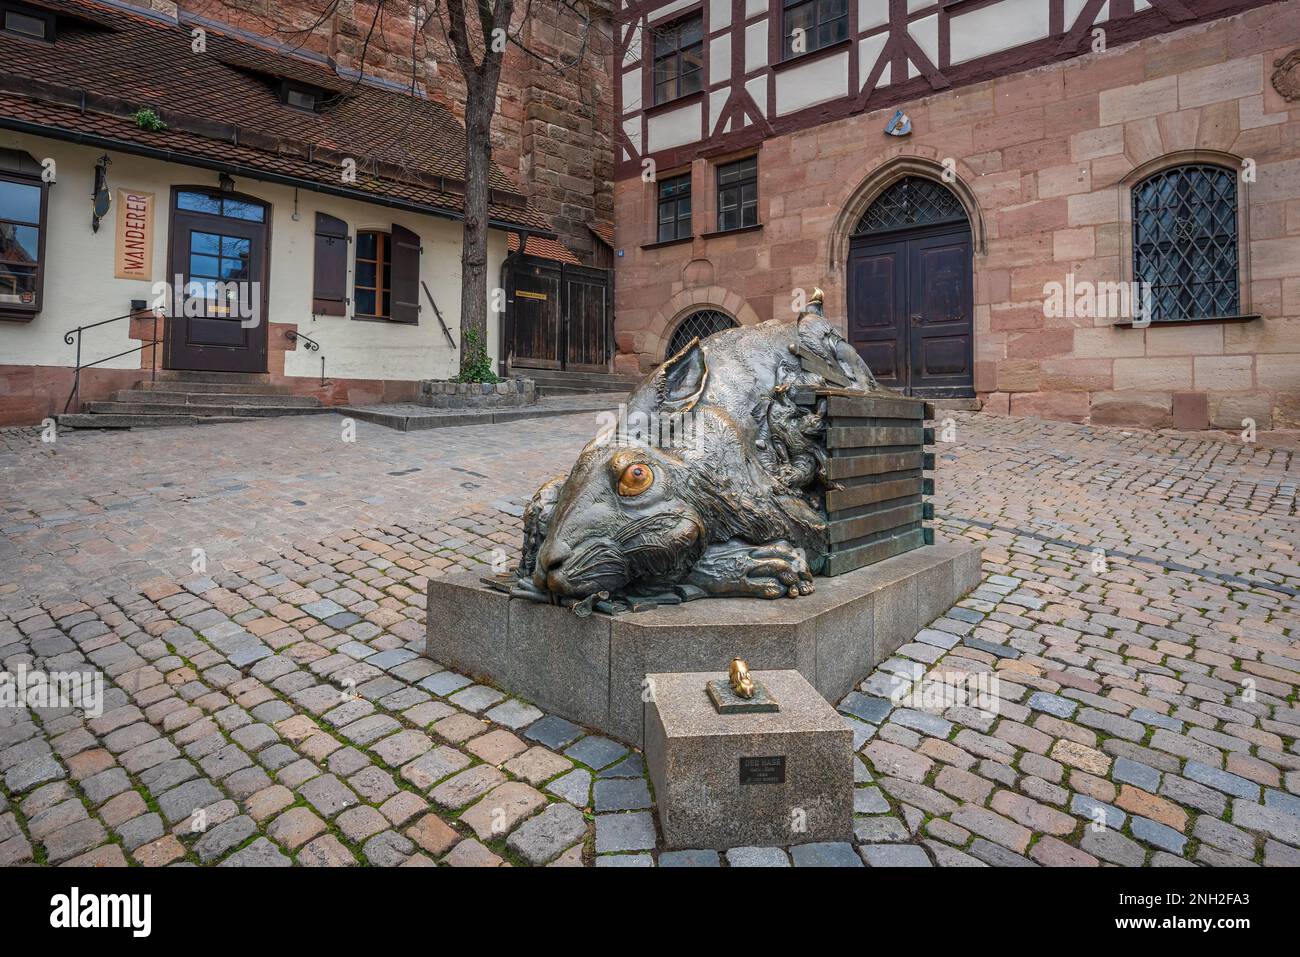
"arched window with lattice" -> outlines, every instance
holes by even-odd
[[[738,326],[735,320],[723,312],[713,309],[703,309],[691,313],[681,320],[671,338],[669,347],[665,354],[665,359],[675,355],[688,345],[693,338],[703,339],[717,332]]]
[[[905,176],[885,189],[871,204],[858,222],[853,235],[860,235],[897,229],[967,221],[966,211],[955,194],[941,183],[920,176]]]

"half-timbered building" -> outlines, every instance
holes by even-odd
[[[1300,5],[1292,0],[622,0],[616,84],[616,334],[623,368],[651,369],[691,338],[725,326],[793,318],[815,286],[825,288],[827,308],[884,383],[909,393],[981,405],[988,411],[1107,423],[1238,428],[1300,425]]]

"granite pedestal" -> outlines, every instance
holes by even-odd
[[[512,692],[544,709],[640,747],[643,742],[643,687],[648,672],[714,671],[739,656],[753,669],[799,671],[827,701],[837,702],[894,651],[976,586],[980,579],[980,545],[956,542],[923,547],[834,578],[816,578],[817,591],[800,599],[706,599],[634,613],[580,617],[564,608],[517,599],[483,585],[474,572],[431,579],[428,586],[426,654],[434,661]]]
[[[707,682],[720,676],[716,673],[672,673],[647,675],[653,694],[645,704],[645,759],[652,780],[664,843],[667,848],[727,848],[846,841],[852,837],[853,803],[852,732],[832,707],[797,670],[750,672],[781,703],[779,712],[728,714],[718,712],[706,691]]]

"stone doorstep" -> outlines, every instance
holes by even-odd
[[[525,419],[574,415],[588,413],[595,414],[598,410],[591,407],[547,407],[541,406],[514,408],[488,408],[477,410],[468,408],[462,411],[448,412],[411,413],[407,414],[360,407],[342,406],[329,409],[342,415],[401,431],[414,431],[439,428],[504,423]]]
[[[727,849],[740,846],[781,846],[801,843],[850,841],[853,823],[853,735],[840,716],[797,670],[750,672],[782,705],[777,713],[718,714],[704,691],[706,683],[722,672],[649,674],[655,696],[645,704],[646,755],[665,847]]]
[[[834,578],[817,578],[815,594],[794,600],[707,599],[612,617],[597,613],[583,619],[562,608],[515,599],[481,584],[478,573],[463,573],[429,580],[426,655],[439,663],[512,692],[546,710],[639,747],[643,741],[642,697],[646,673],[719,670],[733,657],[743,657],[754,670],[798,670],[828,702],[840,700],[890,655],[979,584],[981,545],[953,542],[926,546]]]

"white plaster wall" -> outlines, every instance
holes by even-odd
[[[637,117],[623,121],[622,125],[624,132],[632,146],[636,150],[639,155],[642,151],[642,133],[639,113]],[[623,152],[626,153],[626,147]]]
[[[731,24],[731,11],[732,7],[731,0],[709,0],[707,27],[710,31],[716,31]]]
[[[712,91],[709,95],[709,127],[710,131],[716,131],[717,124],[723,107],[729,96],[729,88],[723,88],[718,90]]]
[[[847,95],[848,60],[849,52],[845,52],[820,59],[805,65],[784,70],[776,75],[776,111],[779,116],[816,104]]]
[[[457,361],[421,291],[423,309],[417,327],[311,314],[316,211],[346,220],[354,237],[357,228],[402,225],[421,236],[423,251],[421,273],[459,344],[461,223],[300,190],[297,222],[292,219],[294,189],[237,176],[235,189],[271,204],[267,321],[291,324],[321,344],[321,352],[307,352],[304,347],[286,355],[286,375],[320,376],[320,355],[325,355],[328,376],[376,379],[418,379],[452,374]],[[153,300],[153,282],[167,280],[172,185],[216,186],[217,173],[110,151],[109,184],[116,196],[117,187],[154,193],[153,281],[114,279],[116,206],[94,234],[89,225],[94,162],[105,151],[18,133],[0,132],[0,147],[23,150],[40,161],[48,157],[57,162],[57,181],[50,189],[45,253],[46,261],[42,311],[29,323],[0,322],[0,365],[72,366],[76,351],[61,338],[70,328],[128,313],[131,299]],[[87,332],[83,339],[83,362],[139,346],[129,337],[125,320]],[[489,235],[488,273],[489,305],[507,251],[506,234],[493,230]],[[489,355],[498,353],[500,316],[489,313]],[[104,364],[105,368],[139,368],[139,356],[132,355]]]
[[[747,73],[766,65],[768,60],[768,20],[764,19],[750,25],[745,28],[745,54],[744,59],[745,69]]]
[[[888,37],[888,33],[881,33],[860,40],[858,45],[859,65],[859,77],[861,83],[864,87],[880,56]],[[888,63],[881,76],[878,86],[888,85]]]
[[[1003,2],[980,8],[954,17],[950,22],[950,58],[954,65],[1049,36],[1050,25],[1049,20],[1050,4],[1041,0],[1003,0]]]
[[[650,117],[647,122],[648,151],[655,152],[700,140],[702,118],[700,101],[687,106]]]
[[[889,18],[889,0],[858,0],[858,25],[860,30],[865,30],[880,26],[888,22]]]
[[[622,107],[624,115],[639,111],[643,108],[642,69],[638,67],[622,74]]]
[[[1064,7],[1064,23],[1067,31],[1074,25],[1088,0],[1065,0]],[[1099,23],[1109,20],[1109,1],[1102,6],[1093,22]],[[1135,12],[1140,12],[1143,8],[1142,3],[1137,3],[1134,8]]]
[[[932,63],[937,67],[939,60],[938,14],[935,14],[909,24],[908,29],[909,33]]]
[[[709,54],[709,80],[710,84],[721,82],[730,78],[731,66],[731,39],[730,34],[725,34],[710,41]]]

